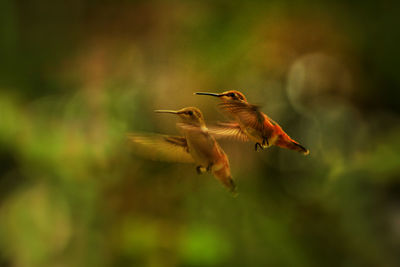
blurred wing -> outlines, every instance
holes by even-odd
[[[219,104],[222,109],[236,116],[244,125],[249,126],[257,130],[263,131],[264,126],[265,117],[263,113],[259,111],[259,107],[255,105],[250,104],[241,102],[232,101],[230,102],[224,102]]]
[[[243,132],[238,123],[218,123],[217,125],[208,127],[208,132],[217,139],[229,139],[233,140],[246,142],[249,141],[247,135]]]
[[[194,161],[192,157],[189,152],[187,143],[185,138],[177,136],[155,135],[144,135],[128,134],[127,136],[130,143],[135,152],[153,160],[176,162],[193,163]]]

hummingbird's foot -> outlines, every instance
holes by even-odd
[[[199,174],[199,175],[204,173],[205,172],[205,168],[199,165],[199,166],[196,167],[197,174]]]
[[[262,146],[263,146],[264,148],[266,143],[268,147],[269,145],[269,143],[268,138],[264,137],[266,138],[263,138]]]
[[[207,166],[206,171],[209,172],[210,172],[212,168],[213,164],[211,163]]]
[[[259,143],[256,143],[255,146],[255,151],[258,151],[258,147],[262,150],[263,150],[263,146]]]

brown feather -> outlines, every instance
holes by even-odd
[[[208,132],[217,139],[228,139],[240,141],[245,142],[249,141],[249,139],[247,135],[243,132],[239,124],[234,122],[228,123],[221,123],[221,122],[216,125],[208,127]]]
[[[240,121],[241,123],[245,125],[261,131],[263,130],[263,127],[265,118],[262,112],[259,111],[259,107],[245,102],[227,101],[228,102],[223,102],[219,104],[221,108],[232,115],[236,116]]]

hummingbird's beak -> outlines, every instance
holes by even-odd
[[[156,113],[167,113],[174,114],[178,114],[178,111],[170,110],[155,110]]]
[[[207,95],[211,96],[220,97],[224,95],[222,94],[214,93],[204,92],[197,92],[193,94],[200,95]]]

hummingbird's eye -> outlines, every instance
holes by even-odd
[[[188,111],[188,115],[191,116],[193,115],[193,112],[192,111]]]
[[[226,95],[230,97],[235,97],[235,94],[234,93],[230,93]]]

